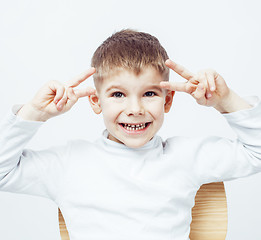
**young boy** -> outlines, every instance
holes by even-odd
[[[213,70],[209,69],[194,74],[170,60],[166,52],[157,39],[149,34],[130,30],[123,30],[110,36],[95,52],[92,59],[92,68],[77,78],[64,84],[56,81],[52,81],[43,86],[31,101],[22,106],[15,105],[10,113],[1,125],[0,144],[0,190],[35,195],[52,199],[62,211],[71,240],[96,239],[133,239],[182,240],[189,239],[191,216],[191,210],[194,205],[194,198],[201,184],[229,180],[250,175],[261,171],[261,104],[257,97],[243,99],[227,87],[223,78]],[[170,110],[175,91],[181,91],[191,94],[199,104],[213,107],[221,113],[238,136],[235,141],[214,136],[193,138],[175,136],[164,141],[156,134],[163,124],[164,114]],[[66,112],[76,103],[79,98],[88,96],[93,111],[97,114],[103,113],[106,129],[100,137],[94,142],[79,140],[70,141],[66,146],[53,147],[47,150],[35,151],[23,149],[42,124],[50,118]],[[91,88],[77,90],[74,88],[93,75],[96,90]],[[169,67],[187,80],[183,83],[169,82]]]

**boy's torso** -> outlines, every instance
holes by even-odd
[[[154,146],[143,151],[132,151],[122,149],[118,149],[100,142],[86,144],[86,142],[74,143],[69,156],[73,159],[68,159],[68,163],[71,163],[66,172],[63,192],[59,200],[59,204],[64,216],[67,220],[67,227],[76,240],[81,237],[73,234],[82,234],[91,238],[98,238],[103,236],[122,237],[144,237],[153,238],[162,237],[165,239],[178,239],[181,237],[188,236],[191,219],[191,209],[194,204],[194,197],[199,187],[190,176],[183,164],[180,164],[178,160],[180,153],[177,147],[176,152],[172,150],[168,152],[167,146],[164,149],[160,137],[156,137]]]

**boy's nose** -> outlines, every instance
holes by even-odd
[[[139,100],[133,99],[127,103],[126,112],[127,115],[135,115],[133,116],[143,115],[144,113],[144,109],[141,102]]]

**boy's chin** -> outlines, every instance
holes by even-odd
[[[130,148],[135,148],[133,149],[142,147],[149,141],[144,141],[146,142],[139,142],[141,143],[135,142],[134,143],[130,142],[123,143],[124,145]]]
[[[109,139],[116,142],[123,144],[128,147],[131,148],[139,148],[143,146],[151,140],[149,139],[120,139],[116,138],[110,134],[108,135],[108,139]]]
[[[147,144],[150,140],[151,139],[129,139],[125,140],[121,140],[123,141],[121,143],[130,148],[136,149],[134,148],[140,148]]]

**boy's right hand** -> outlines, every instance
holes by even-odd
[[[96,90],[91,87],[86,87],[88,88],[77,90],[72,89],[77,86],[88,78],[95,73],[95,68],[92,67],[88,70],[72,80],[64,84],[57,81],[50,81],[45,84],[36,94],[32,100],[26,104],[18,111],[17,115],[25,120],[38,121],[45,121],[52,117],[62,114],[66,112],[71,109],[73,105],[77,102],[79,98],[88,96],[94,94]]]

